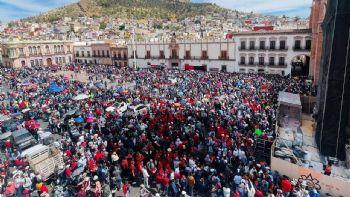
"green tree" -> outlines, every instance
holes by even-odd
[[[107,26],[105,22],[101,22],[99,26],[99,29],[103,30],[106,29]]]

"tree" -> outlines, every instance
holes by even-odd
[[[105,22],[101,22],[99,26],[99,29],[102,30],[106,29],[107,26]]]
[[[119,26],[119,30],[121,31],[125,30],[125,24]]]

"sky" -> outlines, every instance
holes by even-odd
[[[295,16],[308,17],[310,12],[311,0],[191,0],[194,2],[211,2],[226,8],[235,9],[241,11],[245,11],[249,12],[252,11],[272,15],[280,15]],[[72,3],[79,1],[77,0],[0,0],[0,21],[7,22],[23,18],[30,16],[34,16],[51,9],[63,6]]]

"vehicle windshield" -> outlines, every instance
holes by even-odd
[[[117,108],[121,105],[119,103],[115,103],[114,105],[113,103],[113,107]]]
[[[31,137],[31,134],[29,133],[24,133],[23,135],[17,136],[18,137],[14,138],[15,142],[18,142]]]

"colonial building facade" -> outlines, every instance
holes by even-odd
[[[170,41],[152,42],[147,43],[145,42],[138,42],[134,44],[130,43],[128,44],[129,66],[134,66],[136,58],[136,66],[140,68],[161,67],[165,67],[171,69],[198,70],[209,71],[220,71],[235,72],[235,64],[236,50],[234,40],[217,40],[179,41],[175,39],[171,39]],[[134,59],[134,49],[136,57]]]
[[[302,55],[304,59],[304,64],[300,66],[306,66],[308,59],[309,61],[311,46],[311,38],[309,29],[304,29],[300,30],[290,30],[260,31],[256,31],[236,33],[234,38],[237,44],[236,47],[237,53],[238,71],[244,73],[265,73],[287,75],[292,73],[294,66],[293,61],[302,61],[301,59]],[[308,68],[305,69],[308,73]]]
[[[113,65],[121,67],[125,67],[128,66],[128,49],[126,45],[124,45],[113,44],[110,49],[111,51],[111,57]]]
[[[322,51],[323,39],[322,24],[325,16],[327,3],[327,0],[313,0],[311,11],[310,20],[310,27],[312,31],[312,42],[311,53],[310,70],[310,74],[314,79],[314,84],[317,85],[319,80],[320,74],[320,68]]]
[[[3,64],[5,66],[17,67],[28,66],[48,66],[62,64],[71,63],[73,60],[73,43],[69,41],[53,40],[43,41],[11,41],[5,42],[1,44]]]

